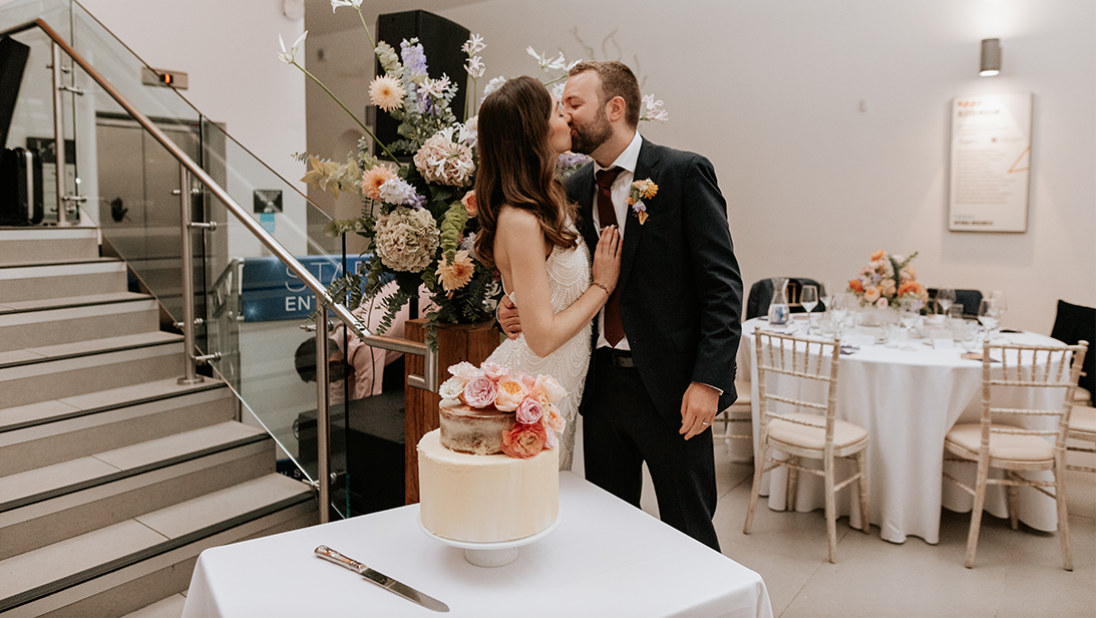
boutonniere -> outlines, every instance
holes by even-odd
[[[629,196],[626,203],[631,206],[633,212],[639,221],[640,225],[643,225],[649,216],[645,205],[642,200],[653,198],[657,194],[658,186],[650,178],[633,182],[630,188]]]

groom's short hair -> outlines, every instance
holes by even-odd
[[[601,105],[617,96],[622,97],[626,105],[626,112],[625,119],[631,128],[638,126],[641,96],[637,79],[629,67],[618,61],[591,60],[577,63],[569,72],[569,76],[574,76],[592,70],[598,74],[601,86]]]

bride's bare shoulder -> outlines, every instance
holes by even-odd
[[[498,218],[498,227],[501,237],[501,233],[504,229],[507,234],[515,234],[524,235],[529,234],[542,235],[539,221],[535,215],[530,211],[508,205],[504,205],[500,210]]]

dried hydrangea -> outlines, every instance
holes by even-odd
[[[434,218],[427,209],[414,210],[402,206],[394,209],[390,214],[379,217],[376,223],[374,240],[376,252],[385,266],[396,271],[417,273],[422,271],[431,264],[439,244],[439,234]]]

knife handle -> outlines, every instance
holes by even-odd
[[[324,559],[344,567],[361,575],[367,568],[365,565],[350,558],[326,546],[322,545],[314,550],[315,554]]]

